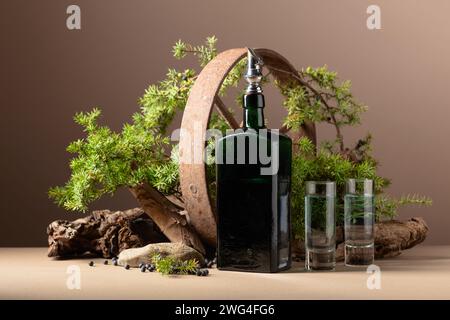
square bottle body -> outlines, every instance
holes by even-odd
[[[290,241],[291,237],[290,216],[291,159],[292,147],[292,142],[289,137],[269,130],[267,135],[260,135],[260,130],[249,130],[227,136],[218,141],[217,150],[221,161],[217,163],[217,202],[218,238],[217,248],[218,252],[218,268],[224,270],[256,272],[275,272],[290,268],[291,263],[291,254]],[[259,156],[261,147],[265,147],[271,159],[271,164],[261,160]],[[257,140],[257,160],[251,158],[251,152],[255,153],[254,144]],[[239,160],[238,153],[245,149],[245,157]],[[278,163],[274,165],[274,156],[277,152]],[[266,174],[270,167],[274,169],[272,174]],[[267,169],[263,175],[261,169]],[[277,144],[277,148],[272,147]]]

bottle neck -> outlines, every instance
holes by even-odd
[[[249,128],[254,129],[258,129],[265,128],[265,123],[264,114],[263,110],[265,105],[264,99],[264,95],[260,93],[253,93],[249,94],[245,94],[243,98],[243,126],[245,130]]]

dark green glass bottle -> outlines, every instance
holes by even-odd
[[[216,149],[217,180],[218,258],[217,264],[219,269],[256,272],[275,272],[289,268],[291,264],[290,233],[290,196],[291,174],[292,142],[290,138],[275,131],[266,129],[264,121],[264,97],[260,86],[262,61],[249,49],[248,62],[249,64],[246,79],[249,83],[243,102],[244,107],[243,128],[219,140]]]

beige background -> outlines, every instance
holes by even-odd
[[[434,200],[433,208],[401,210],[401,218],[422,214],[430,224],[431,232],[427,242],[436,244],[449,243],[450,216],[448,212],[450,172],[449,124],[450,30],[450,2],[445,0],[421,1],[379,0],[297,1],[198,1],[191,0],[139,1],[100,0],[54,1],[5,0],[0,3],[0,104],[1,108],[0,133],[1,159],[0,246],[46,245],[45,226],[56,218],[77,218],[79,213],[67,213],[48,200],[46,194],[48,187],[64,183],[68,176],[66,145],[83,134],[71,119],[75,112],[101,106],[104,111],[104,122],[117,129],[137,110],[136,101],[148,84],[164,78],[167,67],[186,68],[194,61],[180,62],[170,58],[171,45],[179,38],[196,43],[213,34],[219,37],[219,49],[244,46],[267,47],[279,51],[298,67],[327,65],[344,79],[352,79],[355,96],[371,107],[362,126],[345,132],[348,143],[369,131],[374,134],[375,155],[383,163],[380,172],[394,181],[390,191],[394,196],[409,192],[430,195]],[[82,31],[70,31],[65,28],[66,7],[74,2],[82,8]],[[127,208],[137,205],[127,192],[119,192],[117,197],[100,200],[93,208]],[[382,12],[382,31],[369,31],[366,27],[366,7],[372,3],[380,5]],[[278,126],[282,113],[278,96],[268,89],[267,112],[272,127]],[[319,137],[327,137],[333,131],[320,127]]]
[[[367,268],[345,267],[342,262],[337,264],[335,271],[310,272],[305,270],[304,263],[294,262],[289,270],[273,274],[221,271],[216,268],[210,269],[209,277],[183,276],[163,276],[158,273],[142,273],[137,267],[126,270],[122,267],[115,267],[111,264],[103,266],[103,259],[94,259],[96,267],[89,267],[87,259],[50,259],[45,256],[46,248],[0,248],[0,275],[8,275],[1,278],[0,295],[2,299],[174,299],[182,300],[211,299],[327,299],[450,299],[450,246],[433,246],[421,245],[411,250],[406,251],[394,259],[383,259],[375,261],[382,273],[368,275]],[[68,290],[67,283],[74,285],[76,277],[73,267],[80,267],[80,290]],[[379,283],[380,289],[375,289]]]

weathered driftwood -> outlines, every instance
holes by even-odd
[[[93,211],[91,215],[76,220],[71,222],[66,220],[58,220],[53,222],[47,227],[48,241],[49,245],[48,252],[48,257],[67,257],[81,255],[88,253],[107,258],[118,255],[123,249],[139,247],[152,243],[169,241],[143,210],[139,208],[113,212],[109,210],[105,210]]]
[[[105,210],[93,211],[91,215],[76,220],[71,222],[66,220],[57,220],[51,223],[47,228],[49,248],[48,257],[67,257],[81,255],[88,253],[107,258],[118,255],[122,251],[129,248],[137,248],[152,243],[171,241],[161,231],[141,207],[123,211],[115,211]],[[375,228],[375,257],[380,258],[397,256],[404,250],[408,249],[424,241],[428,232],[428,228],[423,218],[416,217],[406,221],[399,221],[395,220],[376,223]],[[336,239],[338,244],[336,255],[337,261],[342,261],[344,257],[343,234],[342,227],[337,227]],[[296,259],[304,259],[304,247],[303,242],[295,241],[293,245],[293,254]]]
[[[424,241],[428,232],[428,227],[423,218],[417,217],[404,221],[392,220],[379,222],[375,224],[374,236],[375,250],[375,258],[377,259],[397,256],[401,254],[402,251],[410,248]],[[336,234],[337,249],[336,252],[336,261],[344,261],[344,236],[342,227],[338,227]],[[304,259],[305,251],[303,242],[295,242],[293,248],[294,258],[298,260]]]
[[[390,257],[399,255],[402,250],[408,249],[424,241],[429,229],[424,219],[420,217],[414,217],[407,221],[403,222],[393,220],[380,223],[375,225],[375,257]]]
[[[148,184],[142,184],[131,188],[130,191],[136,199],[142,208],[158,226],[163,234],[172,242],[180,242],[195,249],[205,255],[205,248],[197,233],[188,222],[186,212],[183,207],[170,200],[155,188]]]

